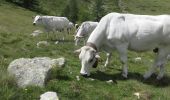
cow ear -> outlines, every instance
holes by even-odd
[[[78,54],[77,53],[79,54],[81,51],[81,49],[77,49],[79,50],[75,50],[74,53]]]

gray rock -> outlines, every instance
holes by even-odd
[[[31,59],[29,58],[23,58],[17,59],[13,61],[9,64],[8,69],[9,74],[15,77],[18,85],[20,87],[24,87],[28,85],[40,86],[40,87],[44,86],[46,80],[49,74],[51,68],[58,66],[63,66],[65,62],[65,59],[63,58],[56,59],[52,59],[48,57],[36,57]],[[62,62],[59,61],[62,59]]]
[[[40,96],[40,100],[59,100],[59,99],[56,92],[47,92],[45,93]]]
[[[37,44],[37,48],[40,48],[42,46],[48,46],[50,44],[46,41],[39,41]]]
[[[34,37],[38,36],[39,34],[44,33],[40,30],[36,30],[32,32],[34,33],[30,34]]]
[[[52,62],[58,65],[59,67],[63,67],[66,61],[65,62],[65,58],[61,57],[61,58],[51,60],[54,61]]]

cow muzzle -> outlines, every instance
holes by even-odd
[[[85,74],[80,73],[81,75],[82,76],[86,78],[90,76],[91,75]]]
[[[33,23],[34,27],[36,24],[37,23]]]

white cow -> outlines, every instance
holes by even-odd
[[[33,25],[40,25],[44,27],[46,32],[47,32],[47,39],[49,36],[49,32],[53,32],[54,33],[56,31],[60,31],[64,29],[66,30],[68,26],[69,22],[69,21],[66,17],[62,17],[50,16],[42,16],[38,15],[34,18]]]
[[[76,31],[75,40],[74,38],[75,42],[76,47],[77,46],[79,41],[80,41],[81,38],[84,38],[84,44],[86,39],[87,41],[87,37],[89,37],[89,36],[93,30],[97,27],[98,23],[99,22],[86,21],[81,24],[81,25]]]
[[[97,60],[95,56],[100,49],[108,50],[106,51],[110,52],[115,49],[119,52],[120,58],[121,61],[123,65],[123,69],[122,76],[126,78],[127,78],[128,73],[127,56],[127,51],[130,50],[140,52],[149,51],[147,50],[152,50],[157,47],[159,49],[154,62],[153,66],[144,74],[144,78],[146,79],[150,77],[155,71],[156,67],[160,67],[160,71],[157,77],[157,79],[161,79],[163,77],[164,73],[164,66],[167,60],[167,55],[170,54],[170,16],[168,15],[159,15],[157,16],[143,15],[125,14],[117,13],[110,13],[102,18],[99,23],[98,25],[95,29],[91,34],[87,41],[87,44],[80,49],[75,52],[80,52],[79,57],[81,61],[81,69],[80,73],[83,75],[90,75],[89,69]]]

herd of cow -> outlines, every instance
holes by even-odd
[[[103,50],[107,52],[107,59],[105,65],[106,66],[107,66],[110,60],[112,53],[113,50],[117,50],[120,56],[120,59],[123,65],[122,74],[123,77],[127,78],[128,72],[128,68],[127,59],[128,61],[127,52],[129,50],[139,52],[150,51],[148,50],[153,50],[156,52],[156,56],[153,64],[148,71],[144,74],[144,78],[146,79],[150,77],[156,70],[156,68],[160,68],[160,71],[157,77],[158,80],[162,79],[164,75],[165,69],[165,65],[167,61],[167,57],[170,52],[170,16],[168,15],[159,15],[155,16],[149,15],[137,15],[133,14],[115,13],[110,13],[101,18],[100,22],[96,22],[88,21],[84,22],[77,28],[75,38],[75,45],[78,45],[78,42],[80,38],[84,37],[87,41],[85,45],[79,49],[74,51],[76,52],[74,53],[79,53],[79,58],[81,62],[81,67],[80,74],[83,76],[89,76],[90,74],[90,70],[89,72],[90,67],[97,67],[98,58],[101,58],[98,54],[99,50]],[[56,31],[69,30],[74,27],[73,23],[70,22],[66,17],[44,16],[36,16],[34,19],[33,24],[38,25],[43,25],[47,33]]]

